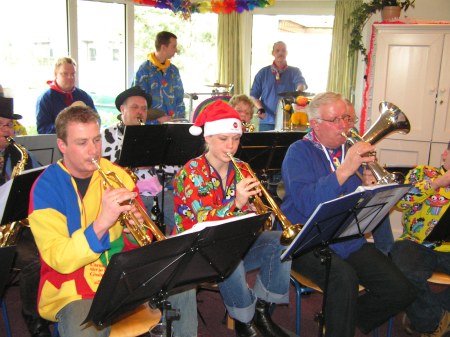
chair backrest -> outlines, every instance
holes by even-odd
[[[428,282],[437,284],[446,285],[450,285],[450,275],[444,273],[438,272],[434,272],[430,278],[429,277]]]

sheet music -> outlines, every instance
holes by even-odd
[[[383,219],[395,205],[408,191],[412,187],[409,185],[387,184],[385,185],[361,186],[355,191],[364,191],[368,192],[368,198],[370,198],[363,206],[357,214],[357,219],[351,219],[351,223],[347,225],[345,230],[339,236],[343,237],[371,232]],[[377,191],[377,194],[372,192]]]
[[[0,187],[0,220],[1,218],[2,220],[5,209],[8,198],[11,188],[13,180],[14,179],[12,179],[8,181],[1,186]]]
[[[218,226],[227,223],[247,218],[249,218],[259,215],[255,213],[249,213],[244,215],[233,217],[227,218],[223,220],[211,221],[200,222],[196,224],[191,228],[177,235],[178,236],[191,233],[198,232],[208,227]]]
[[[378,185],[358,188],[353,192],[318,205],[300,232],[294,240],[281,255],[282,260],[286,259],[304,250],[323,244],[323,242],[331,242],[335,239],[355,235],[361,235],[374,229],[386,215],[390,210],[411,187],[410,185],[386,184],[388,185]]]

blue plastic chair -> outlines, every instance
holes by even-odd
[[[10,325],[6,304],[2,298],[0,301],[0,304],[2,311],[3,318],[5,323],[6,333],[7,337],[12,337],[12,333],[11,330]]]
[[[298,273],[292,270],[290,278],[291,283],[295,287],[296,295],[296,334],[300,337],[301,319],[301,295],[309,294],[315,291],[319,292],[323,292],[317,285],[307,278]],[[391,317],[388,322],[388,328],[386,337],[392,337],[392,332],[393,320]],[[378,328],[373,330],[373,337],[379,337],[379,333]],[[360,287],[360,292],[364,289],[361,285]]]

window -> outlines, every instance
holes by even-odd
[[[0,84],[4,87],[5,95],[14,97],[14,111],[24,117],[21,121],[27,128],[29,133],[36,133],[35,118],[35,106],[38,96],[48,88],[47,81],[54,79],[54,64],[57,57],[68,55],[66,6],[65,1],[57,0],[26,0],[22,1],[2,1],[0,13],[0,40]],[[20,12],[20,16],[14,14]]]
[[[332,39],[332,29],[334,16],[305,15],[254,15],[253,20],[252,49],[251,80],[253,82],[254,77],[259,70],[263,67],[269,65],[273,62],[272,51],[273,44],[278,41],[282,41],[286,43],[288,52],[287,61],[289,66],[299,67],[308,85],[308,92],[316,93],[326,91],[330,55]]]

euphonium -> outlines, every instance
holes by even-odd
[[[0,227],[0,247],[4,247],[8,246],[15,245],[20,234],[20,233],[24,226],[28,227],[29,226],[27,218],[22,220],[16,221]],[[24,170],[27,163],[29,159],[28,153],[25,148],[21,145],[17,143],[10,137],[6,137],[6,140],[20,152],[21,158],[14,167],[11,176],[13,178],[21,174]]]
[[[140,246],[144,246],[151,243],[151,237],[147,233],[147,229],[149,229],[158,241],[163,240],[166,238],[156,225],[147,214],[145,210],[135,199],[131,199],[130,204],[136,207],[141,214],[144,220],[142,224],[138,221],[135,215],[131,211],[125,212],[120,215],[120,221],[122,225],[126,226]],[[127,188],[115,172],[105,172],[100,166],[97,161],[93,157],[92,162],[96,167],[99,173],[102,177],[105,185],[112,188]]]
[[[360,136],[355,128],[349,129],[348,133],[342,133],[342,134],[352,146],[353,145],[361,141],[367,142],[373,145],[388,135],[395,132],[406,134],[410,132],[410,124],[408,119],[406,116],[398,107],[391,103],[383,101],[379,104],[379,109],[381,113],[379,117],[364,135]],[[367,167],[370,169],[379,185],[383,184],[396,183],[401,182],[401,178],[397,174],[389,172],[385,169],[376,161],[367,163]]]
[[[270,211],[273,212],[280,222],[281,226],[283,230],[280,239],[280,243],[283,245],[289,245],[294,239],[301,230],[302,226],[298,224],[293,225],[282,212],[278,205],[272,197],[267,190],[259,180],[254,172],[246,162],[242,162],[245,168],[251,177],[255,178],[259,183],[259,187],[261,191],[268,203],[269,203],[270,207],[264,204],[259,195],[255,195],[253,203],[257,209],[257,213],[261,213]],[[228,153],[227,155],[229,156],[233,164],[237,174],[242,178],[244,177],[233,156]]]

